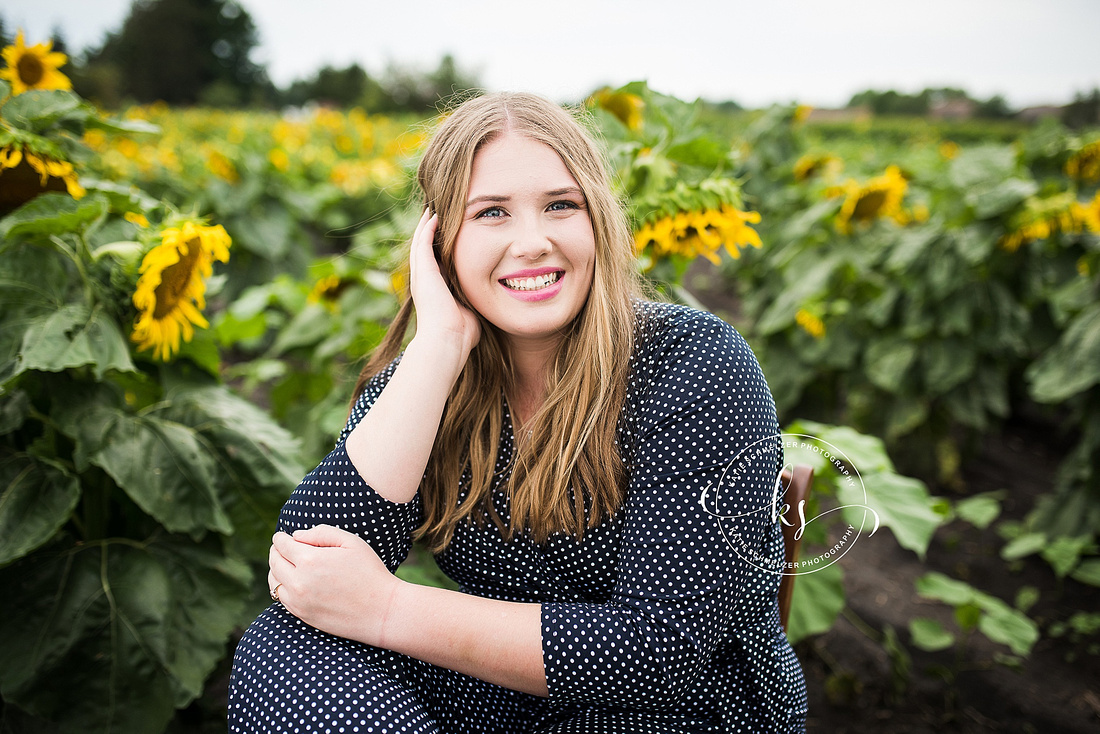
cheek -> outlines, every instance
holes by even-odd
[[[575,267],[587,270],[590,274],[594,267],[596,257],[594,237],[590,226],[578,229],[577,236],[571,239],[572,244],[566,254]]]
[[[488,276],[483,259],[477,257],[478,248],[460,240],[456,243],[453,255],[453,264],[458,285],[468,297],[473,297],[478,290],[484,288],[484,282]]]

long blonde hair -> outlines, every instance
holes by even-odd
[[[441,273],[460,304],[473,310],[455,276],[454,247],[465,209],[473,159],[480,148],[506,132],[519,133],[549,146],[559,155],[585,195],[596,247],[593,281],[588,300],[570,327],[547,371],[545,400],[526,425],[530,436],[515,444],[508,486],[510,520],[506,525],[492,505],[491,492],[503,421],[502,396],[511,392],[513,376],[503,338],[494,326],[481,317],[482,333],[448,399],[420,490],[425,520],[415,534],[438,553],[449,543],[457,523],[464,520],[480,525],[490,518],[507,540],[525,530],[539,543],[556,532],[570,532],[579,540],[587,530],[616,512],[625,498],[626,472],[616,441],[618,420],[624,404],[635,329],[634,301],[643,291],[634,263],[633,241],[624,208],[612,191],[606,164],[595,141],[572,115],[547,99],[524,93],[500,93],[469,99],[443,118],[424,154],[417,173],[425,204],[437,214]],[[399,353],[414,306],[407,296],[386,336],[361,373],[355,395]],[[469,491],[460,504],[463,483]]]

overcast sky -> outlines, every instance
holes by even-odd
[[[261,42],[252,60],[263,63],[278,86],[310,75],[326,64],[343,67],[357,61],[371,74],[381,74],[390,61],[423,70],[434,68],[444,53],[452,53],[461,68],[474,72],[487,88],[536,91],[561,101],[575,101],[599,85],[646,79],[655,90],[685,98],[732,99],[748,107],[792,100],[824,107],[844,105],[853,93],[871,88],[916,92],[928,86],[959,86],[979,98],[1002,94],[1013,107],[1069,102],[1074,94],[1100,86],[1100,0],[686,0],[570,0],[558,3],[482,0],[240,0],[257,25]],[[57,27],[74,50],[101,42],[105,32],[119,28],[128,13],[129,0],[3,0],[0,14],[9,29],[25,28],[29,41],[44,40]]]

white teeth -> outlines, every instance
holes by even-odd
[[[514,290],[528,291],[542,289],[557,282],[561,275],[560,271],[534,277],[514,279],[504,279],[505,285]]]

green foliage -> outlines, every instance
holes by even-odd
[[[936,572],[930,572],[918,579],[916,584],[917,592],[923,597],[948,604],[955,609],[956,619],[962,631],[968,633],[976,629],[993,642],[1007,645],[1016,656],[1027,656],[1040,635],[1037,625],[1025,615],[997,598],[980,591],[965,583]],[[917,627],[921,643],[927,644],[945,640],[944,634],[936,635],[934,629],[925,622]]]
[[[972,495],[956,503],[954,510],[958,517],[980,529],[984,529],[990,526],[1000,514],[1001,510],[1000,500],[1004,497],[1004,492],[995,492]]]
[[[250,619],[264,595],[265,554],[277,509],[302,474],[297,441],[263,412],[248,404],[188,358],[161,365],[136,352],[129,335],[135,312],[131,303],[140,257],[153,239],[122,218],[127,212],[157,217],[163,206],[137,194],[91,185],[78,202],[61,193],[41,194],[0,220],[4,241],[0,267],[0,584],[0,646],[4,651],[0,690],[8,711],[20,710],[40,727],[48,721],[64,732],[120,731],[160,732],[174,712],[200,695],[207,678],[226,655],[230,634]],[[5,131],[46,133],[54,146],[64,130],[86,128],[88,110],[67,93],[26,94],[3,106]],[[110,241],[121,232],[146,241]]]
[[[1040,501],[1027,522],[1032,539],[1020,539],[1005,550],[1010,556],[1045,544],[1044,556],[1061,576],[1092,556],[1100,522],[1100,318],[1100,201],[1094,174],[1067,175],[1088,170],[1089,138],[1076,138],[1055,124],[1037,127],[1012,146],[989,142],[964,147],[931,138],[912,152],[893,146],[866,156],[863,149],[847,149],[847,157],[813,147],[816,129],[799,126],[792,112],[778,107],[743,133],[751,152],[740,160],[746,200],[761,212],[763,249],[724,271],[741,300],[743,329],[759,355],[782,416],[799,415],[847,425],[883,438],[904,472],[958,487],[960,463],[981,435],[997,432],[1030,401],[1050,405],[1074,446],[1061,468],[1055,494]],[[891,211],[888,198],[868,177],[892,164],[904,175],[900,205]],[[959,506],[964,519],[987,525],[996,517],[991,497]],[[830,156],[832,164],[807,165]],[[857,170],[841,175],[842,164]]]
[[[913,645],[925,651],[934,652],[952,647],[955,643],[955,636],[950,632],[937,620],[926,618],[912,618],[907,625]]]

